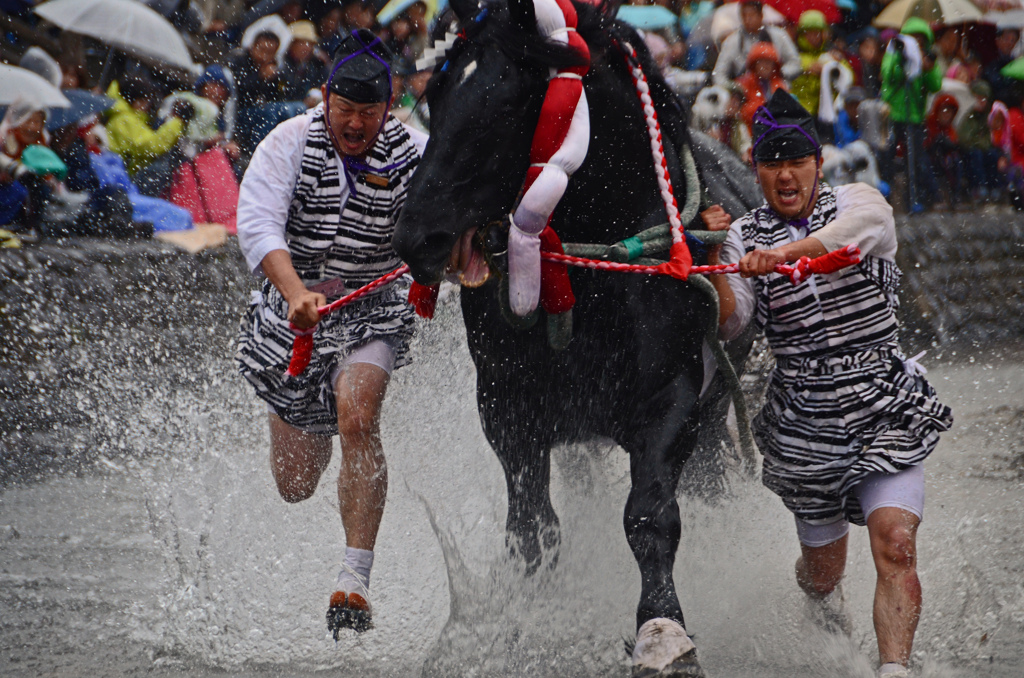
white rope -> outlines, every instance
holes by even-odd
[[[677,244],[683,241],[683,226],[680,216],[669,173],[666,165],[661,132],[646,76],[639,64],[634,48],[628,43],[622,43],[629,57],[631,74],[643,108],[660,195],[665,205],[673,243]]]

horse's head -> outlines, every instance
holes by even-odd
[[[449,268],[480,274],[483,266],[483,238],[477,237],[478,229],[507,215],[514,205],[528,169],[531,143],[548,83],[549,69],[580,64],[580,57],[565,46],[544,40],[536,30],[532,0],[511,0],[477,7],[475,0],[451,0],[462,30],[456,43],[433,73],[426,95],[431,117],[430,141],[414,177],[393,238],[394,248],[420,283],[437,283]]]

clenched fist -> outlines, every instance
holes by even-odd
[[[319,322],[320,316],[318,308],[326,304],[326,297],[322,294],[312,292],[308,290],[304,290],[287,299],[288,305],[288,320],[297,327],[301,329],[307,329],[314,326]]]

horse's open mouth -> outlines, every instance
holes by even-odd
[[[464,286],[472,288],[479,287],[486,283],[490,276],[490,267],[485,257],[480,238],[476,237],[478,229],[474,226],[465,232],[454,243],[447,266],[447,273],[457,273],[460,283]]]

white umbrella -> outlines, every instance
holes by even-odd
[[[873,24],[878,27],[901,28],[907,19],[911,17],[918,17],[931,23],[940,22],[947,25],[975,22],[982,20],[983,12],[970,0],[895,0],[884,9],[874,20]]]
[[[41,106],[63,108],[70,106],[70,102],[59,89],[37,74],[24,68],[0,64],[0,105],[8,105],[19,99],[28,100]]]
[[[714,41],[719,45],[730,34],[739,28],[741,24],[740,13],[740,5],[737,1],[719,7],[712,16],[710,32]],[[763,5],[763,24],[781,26],[786,23],[785,17],[771,6]]]
[[[134,57],[191,71],[197,70],[183,38],[173,25],[157,12],[136,0],[51,0],[33,9],[38,15],[65,30],[95,38]]]
[[[982,22],[995,25],[997,29],[1003,29],[1007,28],[1014,29],[1020,29],[1024,28],[1024,9],[1012,9],[1004,11],[991,11],[986,13],[983,17]]]

